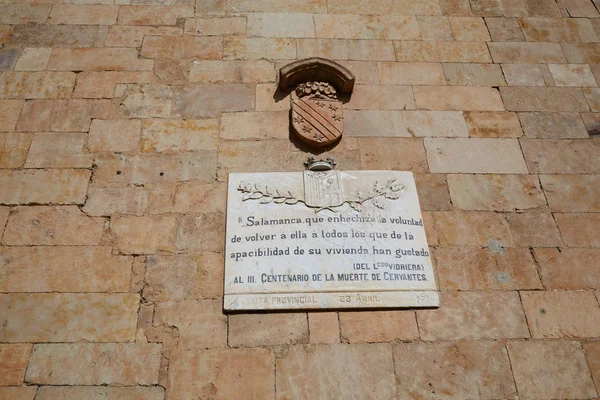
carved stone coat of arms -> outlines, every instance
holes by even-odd
[[[294,133],[305,142],[315,147],[323,147],[334,143],[339,140],[343,133],[344,125],[343,105],[337,94],[349,96],[352,92],[355,79],[351,72],[342,66],[332,61],[319,58],[311,58],[304,60],[300,60],[283,67],[280,71],[279,90],[283,92],[291,91],[291,123]]]

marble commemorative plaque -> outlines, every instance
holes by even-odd
[[[439,307],[439,299],[414,180],[412,173],[395,171],[341,171],[332,170],[283,173],[229,173],[227,209],[224,303],[224,310],[257,310]]]

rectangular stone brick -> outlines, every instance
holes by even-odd
[[[170,252],[174,251],[173,243],[175,236],[175,229],[176,221],[173,216],[122,217],[118,216],[111,219],[111,229],[117,238],[120,251],[126,254],[155,253],[159,251],[166,251]]]
[[[14,48],[10,48],[5,50],[0,50],[0,71],[5,71],[13,69],[17,61],[21,54],[21,50]]]
[[[527,140],[521,140],[521,145],[530,173],[565,174],[592,174],[600,172],[600,141],[594,139],[590,140],[542,140],[531,139]]]
[[[540,267],[541,278],[548,289],[559,290],[579,290],[596,289],[600,288],[600,277],[596,272],[598,256],[600,255],[600,250],[596,249],[579,249],[561,248],[560,250],[555,248],[535,248],[535,257]],[[564,268],[566,264],[569,268]]]
[[[312,15],[301,13],[287,13],[277,12],[275,13],[252,13],[247,16],[247,35],[255,37],[274,37],[315,38],[315,29]]]
[[[24,25],[15,25],[10,41],[11,45],[26,47],[44,47],[48,48],[71,47],[81,47],[85,48],[89,47],[102,46],[108,30],[107,26],[65,25],[49,25],[28,24]]]
[[[246,347],[265,346],[282,345],[302,343],[308,343],[308,326],[306,314],[300,313],[292,314],[248,314],[230,315],[229,319],[228,342],[229,346],[234,347]]]
[[[510,211],[531,209],[546,205],[546,200],[542,191],[537,177],[530,175],[489,175],[451,174],[447,176],[452,203],[456,208],[466,210],[495,211]]]
[[[148,207],[148,193],[146,189],[141,187],[126,187],[122,188],[89,188],[88,195],[83,211],[87,214],[93,216],[109,216],[113,214],[134,215],[142,216]]]
[[[119,85],[118,96],[123,98],[118,108],[119,113],[126,118],[168,118],[171,112],[173,92],[169,85],[159,84],[151,84],[139,85]]]
[[[450,63],[488,63],[492,61],[487,46],[485,42],[455,42],[449,41],[447,42],[438,42],[437,46],[439,53],[439,61]]]
[[[584,18],[521,18],[520,23],[526,40],[532,42],[596,42],[598,38],[589,20]]]
[[[499,253],[488,249],[457,247],[442,247],[434,250],[433,255],[440,287],[444,290],[476,290],[480,291],[495,290],[542,289],[542,285],[538,276],[535,263],[528,249],[503,248]]]
[[[87,135],[83,133],[38,133],[34,135],[25,164],[25,168],[88,168],[92,167],[92,156],[86,152],[85,145]]]
[[[585,352],[591,374],[596,384],[596,391],[600,386],[600,342],[596,341],[595,342],[587,343],[583,345],[584,352]]]
[[[419,334],[414,312],[410,311],[372,311],[367,314],[358,312],[339,312],[340,333],[343,343],[349,343],[393,342],[403,340],[414,340],[419,338]]]
[[[227,4],[235,12],[273,12],[306,13],[327,13],[327,7],[326,0],[230,0]]]
[[[448,210],[452,208],[445,175],[435,174],[416,174],[414,176],[419,197],[419,202],[422,209],[428,211],[433,210],[437,211],[442,210]]]
[[[164,388],[158,386],[150,387],[145,387],[141,386],[135,387],[106,387],[80,386],[76,387],[72,386],[44,386],[39,388],[36,397],[40,400],[50,400],[59,398],[64,400],[91,399],[120,400],[163,400],[165,393]]]
[[[272,351],[264,348],[246,349],[226,349],[198,350],[177,350],[172,353],[169,364],[168,377],[169,396],[182,399],[204,396],[207,392],[217,399],[253,398],[257,399],[274,400],[275,396],[275,381],[274,358]]]
[[[452,212],[437,212],[433,213],[439,238],[441,244],[465,246],[487,246],[490,241],[500,242],[504,247],[512,247],[512,240],[508,224],[502,214],[487,212],[466,212],[454,211]]]
[[[394,364],[391,345],[383,344],[330,345],[302,346],[292,346],[287,354],[281,358],[276,359],[276,391],[278,400],[302,398],[307,399],[320,399],[330,397],[333,393],[340,398],[351,398],[357,394],[357,388],[368,388],[368,397],[375,399],[391,399],[397,396],[394,372]],[[327,375],[319,371],[330,371]]]
[[[519,113],[519,118],[525,134],[528,138],[552,138],[556,139],[577,138],[589,138],[588,133],[578,113]]]
[[[132,5],[130,6],[121,6],[119,11],[118,22],[121,25],[153,25],[157,26],[166,25],[176,25],[177,19],[182,18],[194,17],[194,6],[155,6]]]
[[[534,338],[559,338],[596,337],[600,336],[600,308],[593,292],[589,291],[563,291],[559,292],[549,291],[542,292],[521,292],[523,307],[527,316],[530,329]]]
[[[148,36],[144,38],[141,53],[141,57],[154,58],[173,58],[177,59],[186,58],[192,58],[200,60],[212,60],[221,59],[222,55],[222,39],[214,37],[205,37],[201,38],[195,37],[179,37],[157,36]]]
[[[4,72],[0,78],[0,97],[7,98],[40,99],[38,98],[69,98],[74,88],[76,75],[71,72]]]
[[[102,342],[112,341],[116,342],[133,341],[135,337],[139,294],[112,294],[36,293],[18,294],[0,294],[0,311],[4,320],[4,328],[0,333],[0,340],[4,342],[75,342],[79,341]],[[61,381],[59,377],[60,373],[77,373],[81,371],[74,363],[77,357],[61,349],[56,354],[63,354],[65,358],[58,363],[60,371],[47,375],[50,371],[46,370],[47,383],[60,383],[77,384],[76,380],[71,382]],[[36,363],[32,358],[25,381],[31,382],[36,375]],[[89,375],[84,372],[82,379],[88,379]],[[34,349],[33,358],[35,359],[38,349]],[[72,366],[73,370],[64,366]],[[74,357],[70,362],[65,361]]]
[[[3,279],[0,283],[0,292],[127,292],[129,288],[132,261],[131,257],[111,256],[111,247],[26,247],[0,248],[0,269]]]
[[[395,55],[392,43],[388,41],[374,40],[327,39],[299,39],[297,42],[298,49],[297,56],[300,59],[314,57],[320,57],[335,60],[376,61],[395,61]]]
[[[443,64],[444,74],[449,85],[460,86],[505,86],[506,84],[501,70],[499,65],[491,64],[473,64],[451,63]]]
[[[109,5],[61,4],[57,4],[53,6],[48,22],[50,24],[63,24],[86,25],[112,25],[116,23],[119,6],[115,5]]]
[[[465,110],[480,111],[504,111],[504,106],[497,89],[485,87],[456,87],[434,86],[413,87],[417,108],[436,110],[454,110],[461,111]]]
[[[13,25],[22,24],[29,24],[33,23],[38,24],[42,24],[46,23],[51,7],[50,5],[40,4],[21,4],[17,3],[13,4],[7,4],[4,1],[5,5],[0,5],[0,24],[9,24]]]
[[[222,36],[245,35],[247,31],[247,27],[246,18],[239,16],[230,16],[232,17],[214,18],[192,18],[194,19],[186,18],[184,31],[186,35],[205,36]]]
[[[562,213],[555,213],[554,217],[557,223],[562,237],[566,245],[570,247],[600,247],[600,214],[592,213],[588,214]]]
[[[494,42],[507,42],[512,41],[517,42],[521,42],[525,41],[524,37],[517,19],[515,18],[497,18],[491,17],[489,18],[485,18],[485,22],[489,31],[491,38]]]
[[[591,111],[596,112],[600,112],[600,92],[599,88],[583,88],[583,92],[590,107]]]
[[[356,39],[383,40],[420,40],[419,27],[415,18],[416,17],[395,15],[367,15],[345,14],[318,14],[314,16],[316,33],[316,37],[323,38]]]
[[[272,63],[265,60],[258,60],[254,61],[194,61],[191,66],[189,74],[189,82],[215,83],[246,83],[269,82],[274,82],[276,78],[275,69]]]
[[[468,0],[440,0],[440,5],[443,15],[448,15],[469,16],[473,15],[470,5]]]
[[[141,120],[120,120],[122,119],[109,120],[93,119],[91,125],[87,145],[87,149],[91,152],[125,152],[138,149],[140,140],[141,124]]]
[[[417,396],[424,398],[431,398],[439,393],[442,396],[453,396],[457,398],[511,398],[516,392],[507,351],[504,344],[496,342],[461,342],[457,343],[401,343],[394,346],[394,360],[396,367],[399,392],[399,398],[413,398]]]
[[[308,316],[310,340],[310,344],[335,344],[340,343],[340,330],[338,316],[337,312],[323,312],[319,313],[309,313]]]
[[[173,153],[189,151],[206,150],[216,150],[218,141],[218,121],[213,119],[208,119],[204,120],[146,120],[142,127],[143,131],[140,145],[142,152],[160,152]]]
[[[414,85],[445,85],[444,71],[441,64],[437,63],[404,63],[386,62],[384,63],[379,63],[378,66],[380,81],[383,84]]]
[[[417,311],[417,317],[422,340],[430,341],[453,340],[460,340],[464,339],[471,340],[492,339],[525,338],[529,337],[529,332],[526,321],[517,292],[441,292],[441,302],[445,306],[435,310],[423,310]],[[497,304],[503,304],[500,309]]]
[[[225,227],[224,215],[220,213],[212,213],[198,216],[187,216],[178,219],[177,230],[175,240],[175,245],[178,250],[186,250],[194,252],[213,251],[223,251],[224,245]]]
[[[73,93],[73,97],[78,98],[111,98],[115,97],[115,89],[117,84],[134,83],[157,83],[159,78],[151,71],[130,72],[128,71],[85,71],[77,74],[77,84]]]
[[[390,14],[413,15],[441,15],[441,11],[438,2],[429,0],[416,3],[404,0],[400,1],[386,0],[372,0],[366,1],[344,0],[332,0],[328,2],[328,9],[329,13],[342,14]]]
[[[589,107],[580,88],[554,87],[501,87],[500,90],[506,109],[512,111],[573,111],[580,112],[589,110]]]
[[[110,104],[110,100],[99,100],[73,99],[71,100],[34,100],[26,102],[21,112],[17,126],[17,130],[21,131],[58,132],[88,132],[92,118],[106,118],[109,112]]]
[[[534,43],[512,42],[492,42],[488,44],[494,63],[527,63],[531,64],[544,63],[565,63],[566,59],[562,51],[561,46],[557,43]]]
[[[262,59],[277,60],[284,60],[295,59],[297,50],[296,41],[292,39],[282,38],[256,38],[230,37],[225,40],[223,55],[223,60],[258,60]]]
[[[0,173],[0,185],[4,190],[0,191],[0,204],[83,204],[85,201],[87,189],[91,173],[89,170],[20,170],[16,171],[8,170],[2,170]]]
[[[21,56],[18,60],[15,66],[15,71],[41,71],[45,69],[47,65],[52,49],[50,48],[24,48]]]
[[[185,214],[188,213],[195,213],[200,210],[205,213],[213,213],[220,212],[225,213],[226,209],[226,185],[222,183],[187,182],[178,186],[174,199],[173,212]]]
[[[542,70],[543,66],[534,64],[502,64],[502,69],[507,82],[509,86],[545,86],[545,82],[543,72]]]
[[[452,41],[454,38],[449,22],[448,17],[434,16],[421,16],[417,17],[419,28],[421,35],[421,39],[429,41]]]
[[[222,279],[223,273],[222,269],[223,255],[218,253],[205,252],[200,254],[166,256],[162,255],[148,257],[143,294],[148,300],[157,302],[179,300],[192,300],[204,298],[221,296],[223,291]]]
[[[483,18],[469,17],[450,17],[449,20],[455,40],[460,41],[489,41],[491,40],[485,23]]]
[[[100,157],[96,158],[97,169],[94,175],[94,184],[103,185],[114,183],[121,184],[146,184],[194,180],[209,182],[214,180],[216,173],[216,151],[187,152],[176,154],[149,154],[125,156],[119,155],[112,157]]]
[[[593,384],[580,343],[573,341],[530,341],[526,342],[513,342],[508,344],[508,349],[519,395],[524,399],[555,398],[565,397],[570,398],[592,398],[596,395]]]
[[[16,399],[23,400],[33,400],[36,395],[38,387],[36,386],[19,386],[15,387],[0,387],[0,400],[12,400]]]
[[[48,63],[48,70],[61,71],[79,71],[102,70],[128,71],[149,70],[153,70],[154,61],[145,59],[138,58],[138,50],[131,48],[78,48],[74,49],[58,48],[54,48]],[[154,37],[149,37],[149,40]]]
[[[567,86],[590,87],[596,87],[597,85],[596,81],[589,66],[590,65],[570,64],[548,64],[549,68],[556,86]]]
[[[161,354],[161,344],[125,343],[103,343],[99,344],[81,343],[73,344],[39,344],[35,345],[26,377],[27,381],[41,384],[56,385],[109,385],[122,386],[149,385],[158,383],[158,376]]]
[[[545,17],[561,17],[561,13],[558,6],[556,2],[551,0],[523,0],[524,3],[527,10],[528,15],[534,16]]]
[[[227,316],[222,313],[222,299],[217,299],[211,300],[205,299],[203,300],[194,300],[161,302],[156,305],[154,317],[154,325],[164,325],[177,328],[179,335],[179,341],[178,348],[203,348],[225,347],[227,344]]]
[[[427,41],[395,41],[393,42],[397,60],[404,62],[441,62],[440,53],[438,47],[439,42]]]
[[[222,115],[220,138],[230,140],[245,140],[284,139],[289,136],[288,128],[289,124],[289,113],[285,111],[281,112],[255,112],[233,113],[226,113]]]
[[[569,63],[584,63],[595,64],[600,63],[600,50],[596,43],[560,43],[561,47]]]
[[[129,26],[115,25],[110,28],[104,42],[104,47],[141,47],[142,45],[144,36],[173,36],[178,37],[183,35],[183,29],[180,27],[160,26],[162,27],[142,26]]]
[[[186,119],[195,118],[216,117],[225,112],[253,111],[254,107],[254,102],[255,92],[254,88],[246,85],[238,84],[230,85],[194,86],[181,87],[174,92],[174,99],[172,116]]]
[[[390,85],[356,85],[353,91],[353,95],[349,101],[344,106],[344,110],[399,110],[414,109],[415,107],[413,92],[410,86]],[[402,79],[412,80],[417,78],[406,77]],[[351,115],[351,113],[346,112],[345,116]],[[350,123],[347,128],[352,130]],[[388,113],[391,115],[395,115],[399,113]]]
[[[461,113],[449,111],[391,111],[379,110],[357,111],[347,110],[345,117],[349,124],[347,131],[348,136],[405,137],[415,136],[420,137],[435,136],[446,137],[463,137],[468,135],[465,123]]]
[[[436,173],[496,173],[501,174],[510,173],[514,174],[527,173],[527,167],[518,141],[513,139],[457,138],[425,138],[425,145],[430,171]]]
[[[405,170],[417,173],[424,173],[429,172],[425,155],[422,139],[418,138],[360,138],[359,141],[361,161],[361,167],[368,170],[372,169],[376,170],[380,169]]]
[[[74,246],[99,245],[103,230],[104,220],[99,218],[91,218],[82,213],[77,206],[49,207],[35,206],[33,207],[20,207],[13,210],[10,216],[4,233],[3,244],[8,245],[27,245]]]
[[[600,177],[593,175],[541,175],[540,179],[551,210],[561,212],[600,212]]]
[[[516,138],[522,136],[522,132],[520,123],[517,114],[512,112],[479,112],[471,111],[469,112],[464,112],[464,116],[469,132],[469,137],[488,138]]]
[[[9,132],[13,131],[16,125],[19,115],[25,101],[19,100],[0,100],[0,132]]]
[[[512,213],[506,215],[511,229],[511,232],[515,245],[522,247],[555,247],[563,245],[559,233],[552,215],[546,212],[528,212],[524,213]]]
[[[18,168],[23,167],[33,135],[29,133],[0,133],[0,168]]]
[[[0,346],[0,386],[15,386],[23,384],[25,373],[31,352],[32,346],[31,344],[4,344]]]

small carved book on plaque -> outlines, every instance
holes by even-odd
[[[371,308],[439,307],[439,298],[414,179],[411,172],[387,171],[340,171],[318,167],[319,162],[312,162],[311,169],[302,172],[244,173],[230,173],[228,187],[225,268],[224,310],[257,310]],[[331,164],[333,159],[320,163]]]

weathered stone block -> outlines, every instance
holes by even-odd
[[[176,219],[172,216],[121,217],[119,216],[111,219],[111,228],[117,237],[119,249],[126,254],[155,253],[159,251],[166,251],[170,252],[174,251],[174,246]]]
[[[75,169],[59,169],[39,170],[0,170],[0,185],[3,189],[0,194],[0,204],[84,204],[91,172],[87,170]]]
[[[518,141],[513,139],[478,139],[454,138],[450,139],[442,138],[425,138],[425,145],[431,172],[438,173],[510,173],[514,174],[527,173],[527,167]]]
[[[65,293],[61,294],[49,293],[22,293],[20,294],[0,294],[0,310],[4,320],[4,328],[0,333],[0,340],[4,342],[76,342],[80,341],[101,342],[122,342],[134,340],[137,323],[137,312],[139,304],[139,294],[83,294]],[[82,370],[75,362],[79,359],[62,347],[48,349],[57,357],[62,357],[55,370],[40,370],[44,365],[37,366],[36,353],[34,349],[33,359],[29,366],[26,382],[39,381],[52,384],[87,384],[93,384],[93,379],[102,379]],[[94,355],[90,354],[85,365],[92,363]],[[121,383],[135,385],[136,381],[130,380]],[[139,383],[148,384],[154,383],[149,380]],[[107,382],[101,380],[99,384],[111,382],[110,377]],[[111,362],[109,367],[114,367],[115,363]],[[58,345],[67,347],[71,345]],[[73,380],[68,379],[74,376]]]
[[[382,399],[395,398],[397,394],[391,345],[387,344],[357,344],[355,345],[318,345],[309,347],[305,346],[292,346],[284,357],[276,360],[277,377],[276,388],[278,400],[283,400],[287,398],[303,398],[312,399],[333,397],[344,398],[350,398],[356,395],[358,388],[369,388],[369,397],[375,399]],[[326,374],[320,373],[325,370],[330,372]]]
[[[176,398],[191,398],[209,395],[216,399],[252,398],[270,400],[275,399],[275,381],[274,358],[271,350],[262,348],[248,349],[226,349],[200,350],[177,350],[171,355],[168,373],[169,396]]]
[[[596,272],[598,258],[600,255],[600,249],[591,249],[549,248],[545,249],[535,248],[535,257],[540,267],[540,271],[542,279],[547,288],[555,290],[579,290],[596,289],[600,288],[600,277]],[[564,268],[564,265],[569,265],[569,268]]]
[[[517,138],[522,136],[522,132],[520,123],[517,114],[512,112],[482,112],[470,111],[463,114],[468,127],[470,137],[489,138]]]
[[[193,118],[217,117],[224,112],[229,112],[252,111],[254,108],[254,102],[255,92],[254,87],[241,84],[234,84],[230,85],[188,86],[175,90],[172,116],[188,119]]]
[[[132,261],[131,257],[111,256],[111,247],[86,247],[71,246],[67,247],[0,247],[0,269],[3,279],[0,283],[0,292],[127,292],[129,288]]]
[[[31,352],[32,346],[31,344],[4,344],[0,346],[0,386],[17,386],[23,384],[25,373]],[[0,392],[0,398],[2,396]]]
[[[417,311],[417,317],[422,340],[431,341],[472,339],[474,340],[487,339],[526,338],[530,336],[526,321],[517,292],[442,292],[441,302],[445,306],[435,310],[423,310]],[[495,304],[503,304],[503,308],[498,308]]]
[[[414,340],[419,338],[419,334],[414,312],[410,311],[373,311],[368,313],[354,312],[339,312],[340,334],[343,342],[353,343],[392,342],[403,340]]]
[[[495,241],[506,247],[512,247],[512,238],[510,234],[509,227],[503,215],[491,212],[467,212],[453,211],[451,212],[437,212],[433,213],[439,238],[441,244],[465,246],[487,246],[490,241]]]
[[[515,380],[519,394],[524,400],[547,398],[592,398],[596,395],[594,387],[581,346],[577,341],[531,341],[509,343],[508,348]]]
[[[92,155],[88,154],[86,150],[86,143],[87,135],[83,133],[36,133],[32,140],[25,165],[25,168],[88,168],[92,167]]]
[[[102,385],[129,386],[157,384],[160,361],[160,356],[161,345],[132,343],[127,344],[113,343],[92,344],[82,343],[75,344],[41,344],[35,345],[26,378],[28,382],[53,385]]]
[[[302,343],[308,343],[308,324],[306,314],[302,313],[295,313],[291,314],[242,314],[229,316],[229,335],[228,344],[232,347],[248,347],[263,346],[284,345]]]

